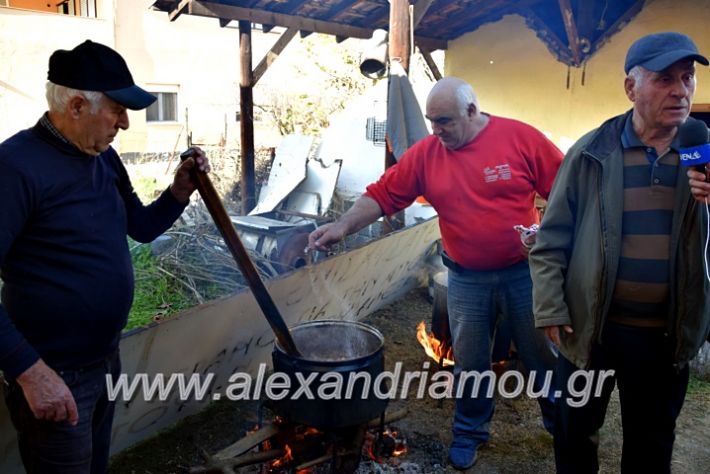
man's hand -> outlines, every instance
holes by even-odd
[[[382,210],[379,205],[374,199],[363,195],[355,201],[348,211],[344,214],[336,221],[322,226],[315,230],[309,235],[308,242],[308,248],[325,252],[330,245],[343,239],[349,234],[359,230],[378,219],[382,214]]]
[[[687,171],[687,175],[690,179],[689,182],[691,193],[698,202],[705,203],[708,196],[710,196],[710,183],[707,182],[707,174],[695,170],[691,168]]]
[[[531,249],[531,246],[527,246],[523,244],[521,244],[520,248],[520,252],[526,259],[530,256],[529,255]]]
[[[570,325],[565,325],[561,326],[549,326],[543,328],[545,334],[555,345],[559,347],[561,343],[560,338],[560,328],[562,328],[566,334],[572,334],[574,331]]]
[[[201,172],[210,172],[209,162],[203,151],[199,147],[194,147],[195,154],[190,158],[185,159],[176,170],[175,176],[170,188],[173,195],[179,202],[185,204],[189,202],[190,195],[195,191],[196,187],[190,176],[191,171],[196,165]]]
[[[324,225],[311,232],[308,237],[308,248],[325,252],[330,245],[345,238],[347,231],[343,225],[339,222],[332,222]]]
[[[78,421],[78,413],[76,404],[72,394],[68,387],[57,373],[48,366],[40,359],[17,378],[17,382],[21,387],[30,408],[37,419],[59,422],[66,420],[72,425],[76,425]]]

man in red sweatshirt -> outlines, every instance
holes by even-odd
[[[499,315],[509,322],[517,349],[527,369],[536,373],[535,386],[539,387],[554,364],[554,356],[544,338],[534,327],[531,305],[531,281],[525,252],[521,251],[521,241],[513,226],[517,224],[529,226],[539,221],[534,202],[535,192],[547,198],[563,155],[541,132],[524,123],[483,113],[471,86],[459,78],[447,77],[436,83],[427,99],[426,117],[431,123],[433,134],[421,140],[404,153],[397,164],[386,171],[378,181],[368,186],[365,194],[337,221],[320,227],[309,236],[309,247],[322,250],[386,214],[393,214],[409,206],[420,194],[437,210],[444,251],[442,258],[449,269],[448,308],[456,363],[455,372],[459,381],[453,427],[453,440],[449,453],[452,466],[465,470],[475,464],[477,447],[489,439],[489,424],[494,408],[493,397],[488,395],[489,380],[485,377],[477,390],[471,378],[462,377],[463,372],[481,374],[491,369],[491,343]],[[549,399],[540,397],[545,427],[551,432],[553,407]]]

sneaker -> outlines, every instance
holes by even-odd
[[[455,441],[451,445],[449,451],[449,459],[453,467],[458,470],[466,470],[472,467],[476,463],[477,457],[477,449],[478,445],[470,441],[466,442]]]

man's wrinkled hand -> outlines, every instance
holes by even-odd
[[[335,222],[326,224],[318,228],[309,234],[308,239],[308,248],[313,250],[326,251],[330,245],[345,238],[346,232],[338,222]]]
[[[543,328],[545,334],[555,345],[555,346],[559,347],[561,343],[560,336],[560,329],[562,328],[563,331],[568,334],[572,334],[574,331],[570,325],[564,325],[560,326],[549,326]]]
[[[76,425],[78,421],[78,410],[72,393],[60,376],[40,359],[17,378],[17,382],[22,389],[26,400],[31,410],[36,418],[50,421],[59,422],[66,420],[72,425]]]
[[[697,202],[705,203],[709,195],[710,197],[710,184],[707,178],[707,174],[690,168],[687,172],[691,194]]]
[[[203,150],[197,147],[193,147],[194,152],[192,157],[185,159],[176,170],[173,182],[170,187],[172,194],[179,202],[184,204],[188,203],[191,195],[196,190],[196,185],[191,178],[191,171],[197,166],[198,171],[206,173],[210,171],[209,161]]]

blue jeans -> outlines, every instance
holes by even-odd
[[[539,390],[548,371],[552,371],[555,364],[555,353],[541,330],[535,329],[532,311],[532,286],[528,263],[525,261],[504,269],[489,271],[449,271],[447,299],[455,362],[454,372],[458,381],[462,371],[474,371],[482,373],[491,369],[491,354],[498,316],[508,324],[520,358],[528,371],[536,371],[534,389]],[[494,411],[494,398],[486,396],[490,380],[484,377],[476,396],[472,398],[473,379],[468,378],[462,396],[456,399],[453,427],[454,443],[475,446],[489,440],[489,424]],[[538,397],[545,428],[552,433],[554,422],[553,389],[548,398]]]
[[[28,474],[102,474],[107,471],[114,407],[114,403],[108,400],[106,390],[106,374],[110,372],[116,380],[120,371],[120,361],[117,353],[100,364],[84,369],[62,371],[58,372],[71,391],[78,409],[79,417],[77,426],[71,426],[67,421],[57,422],[36,419],[29,408],[21,388],[16,382],[11,381],[6,389],[5,400],[17,433],[19,448],[22,461]]]

